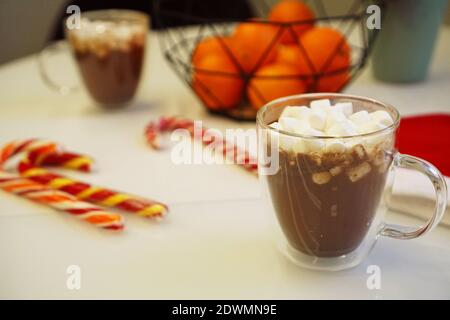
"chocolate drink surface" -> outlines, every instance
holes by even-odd
[[[391,154],[380,149],[368,154],[362,145],[358,145],[344,153],[329,153],[305,154],[279,150],[279,170],[273,175],[269,175],[267,179],[272,202],[280,225],[291,246],[306,254],[319,257],[336,257],[352,252],[360,245],[368,231],[375,216],[384,189],[389,167],[392,161]]]

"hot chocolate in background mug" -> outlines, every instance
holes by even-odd
[[[96,11],[81,12],[79,25],[75,25],[65,22],[64,27],[66,41],[58,42],[45,48],[39,56],[39,64],[40,74],[44,82],[51,88],[61,93],[66,94],[78,88],[78,86],[60,85],[48,71],[47,62],[50,57],[69,48],[76,63],[85,87],[94,101],[102,106],[113,107],[127,105],[134,97],[140,80],[144,62],[146,45],[149,23],[149,16],[141,12],[129,10],[100,10]]]
[[[264,189],[268,210],[273,213],[278,245],[283,253],[293,262],[304,267],[323,270],[340,270],[358,265],[369,253],[380,236],[402,239],[414,239],[433,229],[442,219],[447,201],[447,188],[443,176],[432,164],[412,156],[400,154],[394,145],[400,120],[400,114],[393,106],[373,99],[349,95],[324,93],[291,96],[274,100],[260,109],[257,116],[259,176]],[[424,225],[414,228],[384,223],[384,219],[387,208],[387,201],[392,192],[393,174],[397,167],[413,169],[426,175],[433,184],[436,194],[436,206],[434,214]],[[331,101],[328,111],[337,106],[353,109],[348,118],[378,114],[388,118],[387,124],[371,130],[370,124],[364,124],[368,129],[350,135],[336,126],[329,131],[337,134],[317,134],[315,130],[296,130],[295,125],[310,126],[303,121],[296,122],[295,117],[282,120],[284,127],[278,123],[280,116],[287,107],[313,105],[317,100],[326,101]],[[299,114],[310,111],[304,107],[291,109]],[[293,130],[285,130],[290,124],[288,120],[292,122]],[[344,116],[337,111],[337,118]]]

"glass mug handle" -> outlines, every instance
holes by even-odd
[[[381,235],[397,239],[413,239],[425,234],[439,224],[444,215],[447,204],[447,190],[446,181],[438,169],[428,162],[419,158],[409,155],[397,154],[394,159],[394,167],[397,167],[409,169],[413,169],[423,174],[429,178],[433,185],[436,196],[436,207],[433,216],[423,225],[416,229],[412,230],[408,227],[390,224],[385,225],[380,232]]]
[[[58,92],[63,95],[65,95],[75,91],[79,89],[79,86],[73,85],[74,86],[64,85],[60,84],[51,77],[48,72],[47,66],[47,62],[54,54],[60,53],[64,50],[67,50],[68,46],[67,41],[59,41],[45,47],[39,54],[38,57],[39,73],[43,81],[49,88]]]

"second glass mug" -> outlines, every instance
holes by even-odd
[[[384,236],[399,239],[411,239],[419,237],[434,228],[440,221],[444,215],[447,202],[447,188],[443,176],[433,165],[421,159],[412,156],[400,154],[395,148],[395,139],[400,120],[399,112],[392,106],[376,100],[352,95],[322,93],[291,96],[274,100],[260,109],[257,116],[258,140],[258,160],[259,176],[265,190],[268,208],[276,218],[275,224],[278,244],[282,252],[292,261],[298,265],[312,269],[329,270],[341,270],[358,265],[370,252],[379,236]],[[388,111],[394,121],[392,125],[376,132],[345,137],[324,137],[308,136],[279,130],[269,125],[278,120],[283,109],[288,106],[308,106],[310,102],[319,99],[329,99],[333,105],[340,102],[352,102],[354,112],[365,110],[369,112],[380,110]],[[436,206],[434,214],[427,223],[417,228],[387,224],[384,219],[387,208],[387,202],[392,191],[393,171],[398,167],[413,169],[426,175],[433,184],[436,194]],[[347,148],[338,152],[330,152],[324,147],[336,141],[343,143]],[[317,152],[308,152],[298,146],[315,146]]]
[[[100,105],[109,107],[124,106],[133,99],[140,80],[144,62],[146,42],[149,24],[149,17],[145,13],[129,10],[102,10],[81,12],[79,24],[75,25],[67,20],[63,23],[67,42],[58,42],[45,48],[39,56],[39,64],[41,77],[48,86],[65,95],[78,88],[78,86],[61,85],[50,76],[46,66],[47,61],[50,56],[65,50],[69,46],[85,87],[94,101]]]

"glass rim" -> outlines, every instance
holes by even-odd
[[[278,98],[267,103],[257,111],[256,121],[258,125],[265,129],[267,129],[280,134],[293,137],[307,139],[347,139],[373,136],[395,130],[398,126],[400,122],[400,113],[395,107],[390,104],[371,98],[362,96],[337,93],[309,93],[305,94],[297,94]],[[394,122],[390,125],[382,129],[368,133],[345,136],[318,136],[295,133],[274,128],[267,124],[263,120],[263,114],[272,106],[278,103],[286,102],[293,99],[306,98],[313,99],[311,98],[322,99],[333,99],[333,97],[347,99],[363,101],[378,105],[391,111],[395,116]]]
[[[86,18],[91,21],[99,20],[102,21],[113,21],[121,18],[128,21],[138,23],[144,23],[148,25],[151,19],[150,15],[145,12],[136,10],[124,9],[117,9],[111,8],[113,9],[90,10],[86,11],[81,11],[81,19]],[[62,23],[65,30],[66,28],[66,22],[68,18],[64,18]]]

